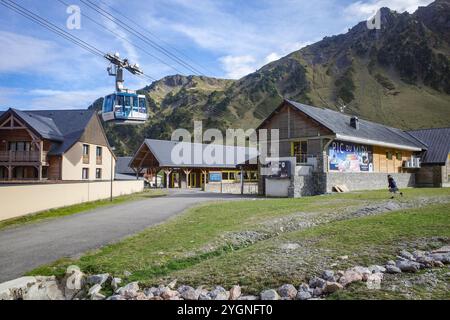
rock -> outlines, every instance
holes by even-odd
[[[374,289],[378,290],[381,289],[381,284],[383,277],[383,273],[377,272],[379,273],[374,273],[369,275],[367,279],[367,283],[366,284],[368,289]]]
[[[257,296],[249,295],[245,295],[247,296],[242,296],[238,298],[238,300],[249,301],[259,300],[258,299],[258,297]]]
[[[212,300],[228,300],[230,296],[230,293],[220,286],[216,286],[213,290],[208,293]]]
[[[334,274],[334,272],[330,270],[324,270],[321,276],[324,280],[328,281],[333,282],[336,280]]]
[[[314,289],[315,288],[323,288],[325,285],[326,281],[324,279],[317,277],[313,277],[309,282],[309,287]]]
[[[183,287],[180,291],[180,287],[178,291],[183,299],[188,300],[198,300],[201,293],[199,290],[195,290],[193,287],[187,286],[183,286]]]
[[[171,288],[167,287],[162,290],[160,296],[165,300],[170,300],[171,298],[178,297],[180,295],[178,291],[170,289]]]
[[[286,298],[293,299],[296,297],[297,293],[297,289],[291,284],[285,284],[279,288],[278,291],[279,295],[283,298]]]
[[[262,301],[263,300],[267,300],[265,301],[272,300],[280,300],[280,297],[276,291],[272,289],[271,289],[263,291],[260,295]]]
[[[323,289],[319,287],[315,287],[317,288],[314,288],[312,295],[315,297],[321,296],[323,293]]]
[[[121,278],[113,277],[111,281],[111,288],[115,291],[117,290],[122,282],[122,279]]]
[[[234,285],[230,290],[230,295],[229,299],[232,300],[238,300],[241,295],[241,287],[238,285]]]
[[[212,300],[210,296],[207,294],[203,293],[202,292],[199,296],[198,300]]]
[[[342,289],[343,289],[343,285],[337,282],[333,282],[327,281],[324,288],[324,293],[328,293],[330,294]]]
[[[119,295],[113,295],[109,297],[105,300],[126,300],[123,296]]]
[[[95,294],[99,293],[102,288],[100,284],[96,284],[90,288],[88,292],[88,295],[91,296],[95,295]]]
[[[167,285],[167,287],[173,290],[173,288],[174,290],[177,283],[177,279],[174,280]]]
[[[299,287],[298,291],[309,292],[310,290],[309,285],[305,283],[302,283]]]
[[[107,273],[103,274],[92,275],[88,277],[87,278],[87,282],[89,285],[93,285],[98,284],[101,286],[107,281],[110,275]]]
[[[66,271],[66,274],[62,282],[64,287],[64,293],[67,300],[73,299],[81,290],[84,286],[86,281],[86,277],[84,273],[80,271],[79,267],[75,266],[69,266]]]
[[[125,270],[123,273],[125,277],[129,277],[133,274],[129,271]]]
[[[23,294],[27,292],[28,288],[37,282],[37,278],[30,276],[28,277],[23,277],[2,283],[0,285],[0,300],[11,300],[22,299]]]
[[[308,291],[298,291],[296,298],[298,300],[307,300],[312,298],[312,296],[310,292]]]
[[[409,252],[405,250],[402,250],[399,255],[404,258],[408,260],[413,260],[415,259],[413,255]]]
[[[416,261],[420,264],[422,268],[429,268],[433,267],[435,261],[434,260],[431,256],[424,255],[416,257]]]
[[[364,280],[362,274],[353,270],[347,270],[347,272],[346,270],[341,278],[340,276],[339,283],[342,284],[344,286],[346,286],[351,283]]]
[[[413,257],[417,260],[417,258],[424,257],[426,255],[425,251],[417,250],[416,250],[412,252]]]
[[[434,261],[433,264],[434,267],[441,268],[445,266],[441,261]]]
[[[378,265],[372,265],[368,267],[369,271],[371,271],[371,273],[382,273],[386,272],[386,268],[382,266]]]
[[[132,282],[116,290],[115,294],[116,293],[120,295],[128,297],[132,297],[136,295],[139,288],[138,282]]]
[[[386,273],[393,274],[401,273],[402,272],[397,266],[393,265],[386,265]]]
[[[368,276],[373,273],[368,269],[368,268],[360,266],[356,266],[352,268],[351,269],[351,270],[360,274],[362,278],[363,281],[366,281]]]
[[[55,277],[54,276],[50,277],[36,277],[38,281],[29,287],[27,291],[23,294],[22,299],[25,300],[65,300],[65,296],[58,283]]]
[[[343,260],[348,260],[349,256],[348,258],[348,255],[343,255],[345,256],[339,256],[338,259]]]
[[[395,261],[391,260],[389,260],[386,264],[386,265],[390,265],[395,266],[396,265]]]
[[[396,262],[396,266],[403,272],[417,272],[420,268],[420,264],[416,262],[412,261],[399,260]]]
[[[432,253],[450,253],[450,246],[444,246],[440,248],[432,251]]]
[[[91,296],[91,300],[105,300],[106,298],[107,297],[100,293],[96,293],[92,295]]]

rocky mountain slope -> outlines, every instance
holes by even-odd
[[[419,8],[414,14],[398,13],[385,8],[381,9],[381,30],[368,30],[365,22],[361,22],[344,34],[328,37],[267,65],[239,80],[229,80],[192,76],[187,77],[178,75],[166,77],[142,89],[149,99],[151,116],[144,126],[107,126],[108,137],[121,154],[128,154],[135,150],[144,137],[168,139],[173,128],[192,128],[194,119],[204,120],[204,127],[215,127],[221,129],[229,127],[255,127],[281,102],[283,97],[318,106],[336,109],[345,104],[345,111],[367,119],[406,129],[446,126],[450,125],[450,0],[437,0],[428,6]],[[94,105],[99,106],[100,100]]]

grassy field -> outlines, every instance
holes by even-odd
[[[247,293],[258,293],[262,288],[276,287],[284,283],[299,284],[307,278],[326,268],[341,269],[358,264],[384,263],[403,248],[416,248],[427,249],[450,242],[450,189],[407,189],[405,197],[391,200],[385,191],[364,192],[293,199],[262,199],[206,204],[192,209],[182,215],[163,224],[153,227],[120,242],[86,254],[77,260],[62,259],[50,265],[40,267],[29,274],[62,275],[66,267],[71,264],[79,265],[85,272],[92,273],[108,272],[122,277],[125,270],[132,272],[129,281],[138,280],[150,286],[177,278],[180,283],[211,286],[217,284],[228,286],[239,283]],[[387,203],[394,203],[404,209],[363,216],[358,216],[362,208],[382,206]],[[360,294],[356,288],[343,295],[329,298],[354,298]],[[439,286],[435,295],[448,295],[448,290],[441,291]],[[343,255],[349,255],[345,261],[338,258]]]
[[[71,215],[84,212],[98,208],[103,207],[120,204],[126,202],[136,200],[140,200],[153,197],[164,196],[165,192],[162,190],[158,190],[146,189],[144,192],[116,197],[111,201],[109,199],[89,202],[74,205],[55,209],[48,210],[15,218],[0,221],[0,230],[5,228],[18,226],[23,224],[32,223],[44,220],[52,219]]]

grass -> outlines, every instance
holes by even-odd
[[[138,193],[116,197],[111,201],[108,199],[82,203],[70,206],[48,210],[15,218],[0,221],[0,230],[11,227],[14,227],[26,224],[67,216],[84,212],[99,208],[123,203],[136,200],[140,200],[153,197],[164,196],[165,192],[161,190],[146,189],[145,191]]]
[[[399,249],[409,245],[426,246],[433,245],[432,237],[450,238],[450,213],[448,203],[366,217],[327,223],[299,231],[286,232],[272,235],[269,239],[239,246],[229,245],[220,241],[227,232],[257,230],[261,225],[302,211],[306,220],[315,214],[321,216],[332,212],[338,215],[350,207],[361,206],[387,200],[386,191],[371,191],[294,199],[270,199],[237,201],[205,204],[191,209],[184,214],[165,223],[148,229],[122,241],[88,253],[76,260],[62,259],[34,270],[30,274],[51,275],[62,275],[69,264],[76,264],[89,273],[107,272],[122,277],[125,270],[133,272],[128,281],[138,280],[152,286],[177,277],[180,283],[230,286],[237,283],[241,284],[247,293],[256,293],[263,288],[276,287],[283,283],[299,284],[306,277],[315,274],[332,263],[337,262],[336,268],[344,268],[351,265],[360,264],[382,263],[394,256]],[[408,201],[420,198],[443,197],[450,201],[450,189],[408,189],[404,198],[395,201]],[[279,249],[285,243],[295,243],[301,245],[296,250],[288,251]],[[218,242],[224,244],[205,251],[204,248]],[[336,257],[349,254],[349,261],[340,261]]]

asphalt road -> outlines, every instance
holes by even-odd
[[[234,200],[242,198],[241,196],[226,195],[205,193],[197,191],[172,191],[168,196],[130,202],[110,207],[102,208],[87,212],[17,227],[0,231],[0,283],[9,280],[22,276],[26,272],[44,264],[50,263],[60,258],[67,257],[76,257],[89,250],[98,248],[105,245],[116,242],[128,236],[136,233],[148,227],[162,222],[182,212],[193,205],[209,201],[226,200]]]

